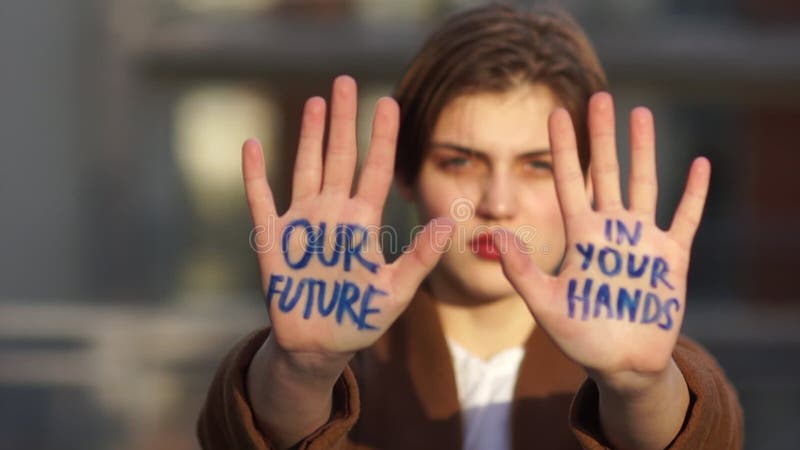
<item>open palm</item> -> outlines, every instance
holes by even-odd
[[[652,115],[646,108],[637,108],[631,114],[631,172],[629,180],[629,208],[624,207],[621,198],[614,128],[614,111],[611,97],[607,92],[594,95],[589,104],[589,126],[591,145],[591,173],[595,207],[591,207],[578,159],[574,130],[568,113],[561,108],[550,115],[549,130],[558,198],[566,228],[567,248],[560,272],[553,277],[540,270],[522,250],[523,246],[513,246],[501,256],[504,272],[528,305],[538,324],[550,335],[565,354],[588,370],[605,374],[630,373],[656,373],[666,369],[678,337],[686,305],[686,283],[691,245],[701,217],[710,175],[710,164],[705,158],[698,158],[692,165],[684,194],[668,231],[660,230],[655,223],[657,189],[655,163],[655,143]]]
[[[370,345],[383,333],[405,308],[422,280],[436,263],[452,229],[452,223],[445,219],[433,220],[417,237],[417,245],[392,264],[386,264],[375,236],[392,179],[399,111],[396,102],[389,98],[382,98],[376,106],[370,147],[355,196],[350,195],[356,163],[356,85],[352,78],[343,75],[334,81],[327,149],[323,164],[326,105],[322,98],[310,98],[305,105],[293,180],[291,205],[285,214],[278,216],[264,169],[263,151],[254,140],[246,141],[242,150],[243,172],[247,197],[255,228],[254,235],[265,295],[275,340],[286,351],[298,354],[348,354]]]

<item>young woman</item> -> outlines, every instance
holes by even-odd
[[[430,37],[398,86],[394,99],[382,98],[376,106],[370,148],[356,188],[351,196],[356,160],[356,83],[344,75],[333,82],[327,149],[322,157],[327,104],[317,96],[306,103],[289,210],[278,218],[272,199],[258,142],[246,141],[242,154],[247,197],[260,240],[259,260],[271,327],[251,335],[222,362],[199,422],[199,438],[206,449],[257,448],[523,449],[628,448],[734,449],[742,446],[741,412],[734,392],[711,357],[679,334],[686,303],[686,280],[692,241],[701,217],[710,175],[709,161],[699,157],[690,167],[686,189],[668,231],[655,226],[656,180],[653,117],[645,107],[631,111],[631,173],[626,207],[621,195],[614,131],[614,109],[601,66],[580,29],[563,15],[492,5],[455,15]],[[378,227],[393,173],[400,191],[415,204],[426,223],[406,252],[392,264],[386,264],[372,230]]]

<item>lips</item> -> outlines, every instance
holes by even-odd
[[[500,261],[500,253],[494,245],[492,236],[488,233],[482,233],[474,238],[469,242],[471,250],[478,258],[491,261]]]

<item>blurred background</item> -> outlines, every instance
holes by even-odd
[[[265,321],[256,261],[248,242],[250,223],[240,179],[239,144],[252,135],[263,141],[278,203],[285,208],[302,102],[311,95],[327,95],[333,75],[352,73],[360,82],[362,135],[366,135],[375,98],[388,93],[428,31],[448,12],[481,2],[466,0],[26,0],[0,4],[0,416],[0,449],[195,449],[194,422],[217,363],[235,341]],[[789,449],[800,440],[800,300],[796,272],[800,266],[800,204],[797,183],[800,160],[800,3],[793,0],[574,0],[558,2],[585,26],[606,67],[617,102],[621,148],[627,148],[627,110],[642,103],[654,109],[658,133],[661,225],[668,225],[693,156],[709,155],[714,167],[710,199],[694,251],[685,331],[714,352],[738,389],[746,414],[747,449]],[[409,226],[408,206],[394,198],[385,217],[390,225]]]

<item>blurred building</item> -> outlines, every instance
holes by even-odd
[[[240,181],[239,145],[253,135],[266,145],[268,169],[280,207],[286,207],[302,102],[311,95],[327,95],[333,75],[349,73],[359,79],[361,135],[366,135],[375,98],[388,93],[429,29],[446,13],[481,2],[469,0],[62,0],[33,0],[0,5],[0,143],[0,243],[0,448],[63,449],[194,448],[193,423],[214,367],[231,343],[263,321],[257,266],[248,242],[249,218]],[[709,205],[695,247],[685,330],[715,352],[739,389],[746,409],[748,448],[779,449],[800,439],[795,423],[800,416],[800,342],[798,297],[793,271],[798,267],[800,203],[794,200],[795,163],[800,163],[794,136],[800,124],[800,5],[791,0],[609,0],[559,2],[585,26],[607,69],[617,104],[620,148],[627,149],[626,111],[641,103],[655,112],[659,150],[659,224],[668,225],[693,156],[709,155],[714,169]],[[414,224],[408,207],[395,197],[386,213],[386,222],[401,228]]]

